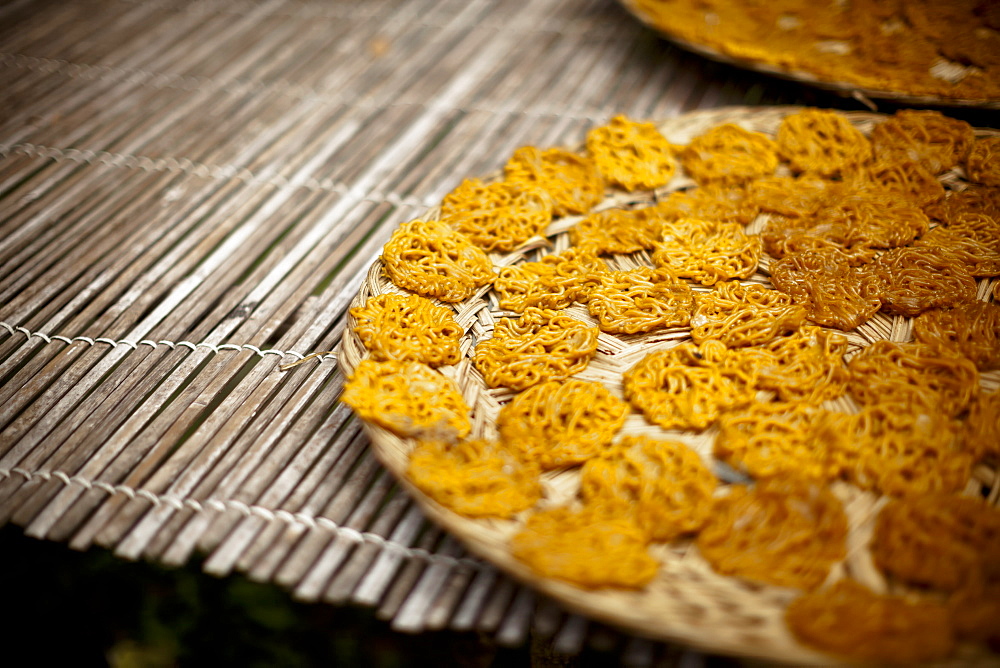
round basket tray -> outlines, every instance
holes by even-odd
[[[892,65],[875,65],[869,60],[861,60],[836,72],[817,63],[823,59],[843,56],[847,47],[844,40],[816,39],[817,51],[812,61],[801,59],[797,52],[780,50],[768,40],[727,41],[714,37],[711,30],[694,29],[667,8],[668,3],[657,0],[620,0],[621,4],[634,16],[678,46],[712,60],[851,96],[874,108],[873,99],[915,106],[945,106],[990,109],[1000,109],[1000,94],[985,94],[981,86],[949,84],[976,72],[978,68],[940,58],[928,69],[927,76],[915,81],[911,85],[879,83],[881,72],[892,73]],[[994,89],[1000,88],[999,74],[995,68],[988,73],[978,72],[975,76],[986,76]],[[723,20],[732,20],[735,11],[730,7]]]
[[[513,520],[471,519],[456,514],[428,497],[407,480],[408,455],[415,443],[367,422],[364,427],[376,454],[432,520],[456,536],[473,553],[563,604],[566,608],[648,638],[679,642],[708,651],[807,665],[831,665],[832,659],[797,642],[785,626],[784,610],[800,592],[717,574],[687,542],[653,545],[650,552],[661,563],[657,577],[641,590],[586,589],[540,576],[511,556],[508,541],[523,523],[523,516]],[[471,361],[475,343],[490,336],[496,321],[516,314],[499,309],[496,297],[488,286],[461,303],[447,304],[465,332],[461,347],[464,357],[459,363],[438,369],[456,383],[472,411],[472,437],[495,438],[497,413],[515,394],[507,388],[490,389]],[[689,328],[634,335],[600,334],[597,353],[587,368],[573,378],[601,382],[618,396],[622,396],[621,374],[650,352],[690,339]],[[843,502],[849,519],[848,558],[836,568],[849,569],[852,576],[876,588],[886,585],[866,548],[881,501],[876,495],[838,482],[833,491]],[[799,108],[729,108],[692,113],[657,124],[661,132],[673,143],[684,144],[715,125],[728,122],[773,135],[784,116]],[[712,460],[713,429],[700,434],[664,430],[647,422],[640,413],[632,412],[619,433],[681,440],[715,465],[717,475],[725,482],[739,481],[739,474]],[[511,253],[493,253],[489,256],[497,267],[528,261],[569,247],[568,232],[582,217],[556,218],[543,238],[535,238]],[[854,352],[880,339],[909,340],[912,319],[880,313],[847,336]],[[543,474],[544,507],[559,505],[577,495],[580,471],[571,469]],[[651,202],[671,192],[694,184],[680,169],[673,181],[656,192],[612,193],[596,209]],[[388,279],[380,259],[373,264],[352,306],[361,306],[371,297],[386,293],[408,294]],[[351,317],[341,343],[338,357],[346,375],[351,375],[368,352],[352,328],[356,324]],[[1000,471],[980,465],[969,484],[993,489],[989,497],[995,505],[1000,494]],[[864,112],[844,114],[866,134],[884,116]],[[641,261],[632,256],[613,256],[607,259],[612,268],[633,268]],[[574,305],[565,312],[586,322],[595,322],[584,307]],[[750,281],[770,286],[765,260]],[[1000,372],[982,373],[982,382],[991,388],[1000,385]],[[763,222],[759,216],[746,230],[758,232]],[[980,295],[992,288],[990,279],[981,280]],[[439,212],[434,208],[424,217],[436,218]]]

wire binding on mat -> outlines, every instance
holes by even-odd
[[[17,474],[28,482],[56,480],[67,486],[77,485],[87,490],[98,489],[110,495],[120,494],[132,499],[140,498],[148,500],[153,506],[168,506],[176,510],[188,509],[200,513],[210,510],[218,512],[234,510],[247,517],[255,516],[268,521],[281,521],[291,524],[299,524],[311,529],[322,529],[336,534],[357,545],[367,543],[400,556],[451,567],[462,567],[478,571],[484,568],[484,563],[469,557],[454,557],[432,553],[425,549],[406,546],[390,540],[378,534],[343,526],[325,517],[318,517],[304,513],[294,513],[281,509],[274,510],[261,506],[247,504],[239,500],[210,498],[204,501],[160,494],[144,489],[138,489],[125,485],[114,485],[101,481],[93,481],[80,476],[71,476],[62,471],[31,471],[20,467],[0,468],[0,479],[7,479]]]

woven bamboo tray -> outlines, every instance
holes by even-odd
[[[408,482],[405,473],[412,443],[372,424],[364,424],[378,459],[394,474],[431,519],[458,537],[471,551],[563,604],[568,609],[652,639],[679,642],[710,651],[803,665],[831,665],[832,658],[799,644],[786,628],[782,615],[787,605],[800,592],[719,575],[686,544],[654,545],[651,552],[662,563],[656,579],[641,591],[588,590],[538,576],[509,554],[508,541],[521,524],[519,520],[467,519],[434,502]],[[497,411],[515,394],[507,389],[489,389],[470,360],[477,341],[490,336],[495,322],[513,313],[500,310],[489,289],[484,288],[467,300],[449,306],[466,332],[462,342],[463,359],[458,364],[439,369],[456,382],[473,411],[472,437],[495,438]],[[573,377],[602,383],[622,397],[621,374],[650,352],[690,338],[688,329],[629,336],[600,335],[597,354],[586,369]],[[886,586],[865,547],[883,499],[839,482],[833,487],[849,516],[848,557],[837,569],[849,569],[853,577],[880,591]],[[800,108],[790,107],[755,108],[733,107],[684,115],[658,124],[664,136],[681,145],[715,125],[730,121],[748,129],[773,134],[784,116]],[[579,216],[557,219],[546,231],[547,239],[533,239],[514,252],[489,256],[500,267],[562,250],[569,246],[568,230],[580,220]],[[912,319],[880,313],[848,336],[853,353],[879,339],[909,340]],[[633,412],[620,433],[681,440],[710,461],[714,428],[700,434],[664,431]],[[578,490],[578,470],[548,472],[544,477],[546,496],[539,506],[554,506],[570,499]],[[375,261],[352,305],[361,305],[370,297],[385,293],[407,294],[386,277],[381,260]],[[351,320],[339,347],[339,360],[348,376],[368,354],[355,333]],[[995,506],[1000,498],[1000,471],[981,465],[974,473],[969,487],[990,489],[989,499]],[[607,197],[597,210],[627,203],[653,202],[654,194],[618,193]],[[859,111],[845,115],[866,134],[883,115]],[[654,195],[658,196],[694,184],[680,169],[677,176]],[[952,664],[996,663],[1000,657],[963,653]],[[614,270],[637,267],[635,258],[615,256],[607,259]],[[749,280],[769,286],[766,254],[757,273]],[[991,388],[1000,385],[1000,371],[982,373],[982,384]],[[740,475],[718,464],[715,471],[723,481],[737,482]],[[575,305],[565,311],[584,321],[595,322],[583,306]],[[978,287],[981,298],[993,287],[991,279],[983,279]],[[751,233],[760,230],[764,220],[757,218],[746,230]],[[431,209],[425,217],[436,218],[438,209]],[[980,134],[999,134],[991,130],[976,130]],[[945,179],[959,178],[952,172]]]
[[[803,67],[796,68],[777,65],[751,56],[739,56],[729,53],[713,45],[688,39],[681,35],[678,27],[672,24],[669,17],[655,15],[643,8],[637,0],[620,0],[621,4],[639,20],[679,47],[715,61],[854,97],[873,109],[877,108],[872,99],[914,106],[964,107],[986,109],[1000,109],[1000,99],[996,98],[918,94],[912,91],[859,85],[858,81],[825,78]],[[766,42],[754,45],[766,51]],[[965,69],[953,64],[956,69]]]

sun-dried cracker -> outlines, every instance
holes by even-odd
[[[633,406],[642,412],[647,420],[666,429],[687,429],[702,431],[715,422],[723,412],[748,405],[755,397],[754,378],[750,372],[739,367],[728,350],[719,342],[711,341],[700,347],[686,342],[669,349],[650,353],[623,375],[624,395]]]
[[[759,212],[759,208],[755,201],[749,196],[746,188],[741,185],[706,185],[683,190],[677,190],[656,204],[655,208],[664,221],[673,221],[684,218],[692,218],[717,221],[724,223],[736,223],[744,227],[752,222]]]
[[[957,165],[965,158],[974,140],[973,128],[964,121],[945,116],[938,111],[905,109],[897,112],[891,117],[874,127],[871,134],[871,140],[879,159],[899,158],[917,161],[934,174],[939,174]]]
[[[441,204],[441,221],[456,228],[459,232],[467,236],[472,243],[486,251],[510,251],[531,237],[542,233],[552,220],[552,199],[540,188],[503,181],[484,183],[477,179],[466,179],[454,190],[445,196]]]
[[[868,171],[868,176],[872,182],[889,191],[903,196],[915,205],[921,207],[932,205],[945,197],[945,189],[936,176],[915,160],[897,159],[878,160]]]
[[[953,307],[975,299],[977,283],[960,257],[944,248],[912,247],[894,248],[879,256],[873,264],[873,270],[886,287],[882,295],[883,310],[896,315],[915,316],[928,309]]]
[[[593,128],[587,133],[586,146],[601,173],[608,182],[622,187],[628,191],[653,189],[667,184],[674,175],[677,165],[675,154],[676,147],[665,138],[653,123],[632,120],[623,115],[615,115],[608,124]]]
[[[804,326],[792,334],[776,338],[764,344],[738,350],[738,357],[753,368],[759,389],[774,392],[781,401],[815,405],[842,396],[846,390],[849,374],[842,358],[848,347],[848,340],[844,335],[814,326]]]
[[[737,184],[773,174],[778,164],[777,147],[772,139],[762,133],[749,131],[735,124],[724,123],[715,126],[695,138],[681,151],[680,158],[685,170],[699,185],[716,184]]]
[[[496,325],[492,337],[480,341],[475,348],[473,361],[490,388],[505,387],[520,391],[547,380],[560,380],[582,371],[596,352],[599,329],[558,311],[528,307],[520,318],[502,318]]]
[[[518,394],[508,403],[502,407],[497,418],[497,425],[502,441],[523,460],[533,462],[547,470],[579,464],[601,453],[611,442],[622,425],[629,410],[629,405],[612,394],[601,384],[574,379],[563,381],[547,381],[534,386]]]
[[[402,295],[386,293],[366,299],[366,304],[350,308],[350,315],[356,320],[353,330],[374,359],[378,361],[394,360],[422,362],[432,367],[454,364],[461,360],[460,342],[464,332],[455,320],[451,309],[437,305],[425,298],[417,295]]]
[[[714,339],[731,348],[763,344],[779,336],[795,331],[806,320],[806,310],[788,295],[759,284],[743,284],[738,281],[729,281],[716,285],[712,292],[699,295],[691,318],[692,338],[697,344]]]
[[[963,424],[963,448],[971,453],[976,461],[990,459],[995,463],[1000,463],[1000,389],[989,392],[981,389],[970,405],[968,414]]]
[[[662,224],[662,218],[657,208],[652,206],[636,209],[627,209],[613,208],[593,213],[583,219],[569,231],[570,241],[574,246],[592,251],[599,254],[624,254],[653,249],[659,237]]]
[[[940,225],[932,229],[926,234],[912,244],[914,247],[935,248],[943,250],[955,257],[959,264],[965,267],[973,277],[988,277],[1000,275],[1000,244],[989,245],[979,238],[964,233],[958,229]]]
[[[827,578],[832,567],[846,557],[847,518],[841,503],[826,486],[794,477],[762,479],[752,487],[732,485],[727,495],[717,497],[712,505],[710,521],[698,536],[697,545],[700,554],[721,574],[745,578],[779,586],[811,590],[821,585]]]
[[[642,587],[652,580],[658,568],[658,563],[649,553],[646,546],[647,540],[643,531],[628,519],[610,517],[592,509],[575,510],[564,507],[535,512],[527,520],[524,527],[511,539],[510,550],[513,557],[526,564],[539,576],[562,580],[587,589],[609,587],[635,589]]]
[[[785,612],[786,623],[796,638],[806,644],[827,652],[879,665],[911,665],[945,658],[951,654],[955,645],[947,608],[940,603],[893,595],[879,595],[853,580],[841,579],[828,588],[807,593],[791,602]]]
[[[596,318],[602,331],[614,334],[633,334],[667,328],[688,326],[694,305],[694,295],[690,287],[667,270],[640,267],[634,270],[609,272],[601,277],[601,283],[591,290],[587,304],[589,312]]]
[[[772,176],[756,180],[748,185],[749,197],[763,212],[791,217],[806,217],[811,216],[824,206],[828,205],[843,189],[842,184],[817,177],[802,176],[798,178],[789,176]]]
[[[537,186],[548,193],[554,201],[553,214],[557,216],[586,213],[603,199],[604,185],[596,164],[588,157],[560,148],[540,149],[529,145],[516,150],[504,167],[505,180],[512,183]]]
[[[881,308],[884,283],[867,265],[852,267],[848,256],[833,247],[791,254],[773,263],[769,267],[771,283],[778,289],[806,308],[809,319],[818,324],[850,332],[872,317]]]
[[[414,220],[403,224],[395,231],[383,249],[382,258],[387,274],[394,284],[427,297],[434,297],[446,302],[459,302],[471,296],[477,289],[492,282],[494,275],[492,263],[483,250],[475,246],[464,236],[439,221]]]
[[[707,286],[735,278],[747,278],[755,272],[762,253],[761,239],[755,235],[746,235],[740,224],[687,218],[663,224],[660,237],[651,256],[655,264],[682,278],[687,278]]]
[[[1000,368],[1000,305],[977,301],[971,301],[949,309],[933,309],[922,313],[914,319],[914,336],[916,340],[946,348],[973,361],[979,370],[984,371]]]
[[[966,159],[966,173],[969,180],[988,186],[1000,187],[1000,136],[995,135],[976,139]]]
[[[841,114],[831,110],[809,108],[785,116],[778,128],[776,139],[780,155],[788,162],[794,172],[827,178],[848,176],[856,173],[872,159],[872,146],[868,139]]]
[[[978,185],[971,185],[961,190],[953,190],[947,191],[945,198],[923,208],[929,217],[942,223],[947,224],[957,221],[965,214],[979,214],[984,215],[995,220],[1000,219],[1000,187],[993,187]]]
[[[506,518],[532,507],[543,494],[538,464],[520,460],[499,443],[482,439],[475,439],[451,443],[436,440],[420,441],[410,453],[406,475],[412,483],[431,499],[457,513],[467,517],[489,517]]]
[[[341,400],[352,408],[361,419],[384,428],[400,436],[454,441],[465,437],[471,429],[470,409],[452,380],[424,364],[411,361],[390,360],[379,362],[370,359],[361,361],[345,384]]]
[[[494,288],[501,308],[523,313],[529,307],[551,309],[562,309],[576,302],[586,302],[592,289],[599,284],[602,275],[609,271],[607,266],[591,249],[571,247],[561,253],[546,255],[540,260],[501,268],[494,282]]]
[[[600,507],[615,515],[633,518],[653,542],[664,542],[699,531],[708,519],[712,496],[718,482],[697,453],[683,443],[640,436],[626,436],[597,457],[585,463],[581,472],[580,493],[588,506]]]

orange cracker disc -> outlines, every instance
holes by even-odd
[[[452,230],[442,222],[414,220],[403,224],[395,231],[383,249],[382,257],[387,275],[397,285],[427,297],[434,297],[446,302],[457,302],[465,300],[479,288],[492,282],[494,275],[492,264],[485,252],[475,246],[464,236]]]
[[[422,441],[411,451],[406,474],[409,480],[423,492],[440,504],[466,517],[491,517],[506,518],[533,506],[542,495],[539,467],[534,463],[521,461],[497,443],[480,439],[449,443],[438,441]]]
[[[778,163],[777,148],[773,140],[761,133],[748,131],[734,124],[726,123],[714,127],[691,141],[682,151],[680,157],[685,169],[698,184],[737,184],[773,174]]]
[[[755,272],[762,252],[761,239],[755,235],[746,235],[739,224],[684,218],[664,225],[652,256],[654,263],[679,277],[691,279],[703,285],[713,285],[720,281],[736,278],[747,278]]]
[[[912,160],[898,159],[877,161],[869,170],[869,178],[875,183],[889,191],[903,196],[916,206],[923,207],[934,204],[944,198],[945,190],[939,180],[918,162]]]
[[[1000,511],[979,498],[940,494],[933,494],[892,500],[882,509],[877,518],[870,550],[877,566],[888,574],[908,583],[946,591],[955,591],[969,586],[976,587],[989,580],[997,581],[1000,576]]]
[[[774,403],[757,403],[741,411],[727,413],[719,421],[720,428],[714,443],[714,455],[736,469],[757,479],[788,476],[799,476],[823,482],[832,481],[838,477],[840,469],[833,457],[833,440],[838,442],[848,438],[844,431],[830,428],[834,423],[826,418],[827,412],[807,404],[778,402]]]
[[[914,321],[914,336],[919,341],[947,348],[973,361],[981,371],[1000,368],[1000,305],[977,301],[962,304],[951,309],[935,309],[921,313]]]
[[[770,265],[771,283],[779,290],[807,309],[808,318],[818,324],[847,331],[854,329],[872,317],[881,307],[884,284],[867,266],[851,267],[848,256],[836,249],[828,248],[792,254]]]
[[[688,285],[676,278],[668,270],[640,267],[632,271],[612,272],[601,276],[601,283],[591,291],[587,304],[589,312],[598,319],[601,331],[616,334],[632,334],[688,325],[694,305],[694,294]]]
[[[650,190],[668,184],[676,170],[675,148],[652,123],[633,121],[622,115],[617,115],[606,125],[593,128],[587,133],[586,146],[601,173],[608,182],[620,186],[629,191],[640,189]]]
[[[781,586],[811,590],[821,585],[827,578],[831,568],[846,556],[847,519],[842,504],[827,487],[795,478],[768,478],[751,487],[732,485],[729,494],[714,499],[710,521],[697,538],[698,550],[717,572]]]
[[[1000,647],[1000,581],[981,587],[970,587],[957,592],[950,597],[948,603],[951,623],[957,636],[961,639],[988,643],[993,648]]]
[[[665,221],[673,221],[684,218],[692,218],[716,221],[724,223],[735,223],[746,227],[757,215],[759,208],[755,201],[750,198],[744,186],[734,186],[709,185],[673,192],[654,207]]]
[[[845,478],[860,488],[896,496],[943,492],[955,492],[963,488],[969,479],[973,460],[970,454],[962,449],[958,423],[933,407],[917,402],[889,402],[869,407],[843,421],[842,429],[851,433],[852,439],[847,447],[834,452]]]
[[[881,403],[896,403],[922,405],[934,407],[952,417],[958,415],[968,407],[979,385],[979,373],[972,362],[941,347],[918,342],[898,343],[879,339],[852,358],[848,366],[851,374],[849,393],[862,405],[872,406]]]
[[[758,388],[775,392],[780,400],[814,405],[842,396],[846,390],[849,374],[843,360],[843,356],[848,346],[847,338],[843,335],[813,326],[805,326],[790,335],[776,338],[762,345],[740,349],[737,354],[755,369]]]
[[[640,410],[648,421],[667,429],[689,429],[701,431],[713,424],[724,411],[748,405],[755,397],[754,380],[751,374],[731,361],[731,355],[719,342],[708,342],[705,346],[683,343],[669,349],[649,354],[623,375],[625,396],[633,406]]]
[[[861,189],[845,194],[830,205],[820,209],[813,218],[821,228],[829,226],[836,227],[842,226],[848,230],[848,246],[864,243],[876,248],[892,248],[905,245],[926,232],[929,226],[929,218],[917,205],[901,194],[882,190]]]
[[[730,348],[767,343],[776,337],[795,331],[806,319],[805,308],[793,302],[792,298],[781,292],[756,284],[743,284],[737,281],[730,281],[717,285],[713,291],[697,297],[695,309],[691,317],[692,337],[696,344],[715,339]]]
[[[819,109],[807,109],[788,115],[782,120],[776,135],[779,152],[790,164],[793,171],[827,178],[847,175],[855,173],[872,159],[872,149],[869,140],[843,116],[835,111]]]
[[[951,654],[954,644],[948,610],[939,603],[915,600],[901,596],[878,595],[853,580],[839,580],[829,588],[810,592],[792,601],[786,610],[785,619],[792,632],[800,641],[827,652],[879,665],[910,665],[944,658]]]
[[[466,436],[471,428],[468,406],[452,380],[419,362],[391,360],[382,362],[363,360],[345,384],[341,400],[352,408],[362,420],[378,425],[398,435],[453,441]]]
[[[635,589],[645,586],[656,574],[658,563],[647,551],[645,534],[632,521],[622,518],[611,518],[589,509],[575,510],[561,507],[537,512],[530,516],[522,530],[511,539],[510,548],[513,556],[527,565],[540,576],[562,580],[584,588],[614,587]]]
[[[947,229],[955,233],[969,237],[990,249],[995,254],[1000,253],[1000,215],[995,215],[984,213],[961,213],[949,220],[946,224]]]
[[[993,187],[972,185],[960,191],[948,191],[945,198],[933,204],[924,207],[925,212],[933,219],[943,223],[948,224],[956,221],[965,214],[980,214],[995,220],[1000,219],[1000,187]]]
[[[520,393],[500,410],[497,421],[500,436],[510,449],[518,453],[522,460],[538,463],[545,471],[581,463],[597,455],[607,447],[623,424],[629,409],[627,404],[610,393],[603,385],[575,379],[563,381],[546,381]]]
[[[748,186],[750,197],[759,207],[761,211],[791,217],[806,217],[811,216],[824,206],[828,205],[843,189],[842,184],[815,177],[806,176],[798,178],[786,176],[773,176],[756,180]]]
[[[558,311],[528,307],[519,319],[503,318],[497,323],[492,337],[478,342],[472,360],[489,387],[506,387],[519,391],[548,380],[564,379],[584,369],[596,351],[599,330]]]
[[[354,331],[376,361],[394,360],[422,362],[432,367],[457,363],[462,358],[459,345],[464,332],[455,320],[450,309],[436,305],[428,299],[415,295],[400,295],[388,293],[369,298],[364,305],[350,309],[350,314],[356,321]]]
[[[957,262],[961,265],[974,277],[984,277],[1000,275],[1000,244],[988,245],[982,240],[964,233],[960,229],[943,226],[937,226],[913,243],[913,247],[919,247],[943,250],[950,255],[955,256]]]
[[[991,459],[995,462],[1000,459],[1000,391],[987,392],[981,390],[971,404],[968,415],[964,423],[964,431],[963,436],[964,448],[972,454],[975,460]]]
[[[849,219],[843,216],[831,219],[823,219],[816,216],[787,216],[771,215],[760,234],[765,250],[771,257],[780,259],[795,254],[816,251],[834,250],[843,254],[852,266],[871,262],[877,254],[871,241],[856,233]]]
[[[656,206],[636,209],[609,209],[591,214],[585,218],[570,230],[570,239],[573,245],[601,254],[622,254],[653,249],[659,236],[662,224],[662,218]]]
[[[976,139],[966,159],[966,172],[969,179],[973,181],[987,186],[1000,187],[1000,136],[990,136]]]
[[[552,200],[541,188],[524,186],[503,181],[485,184],[477,179],[467,179],[443,199],[441,206],[441,221],[454,227],[469,238],[472,243],[486,251],[510,251],[531,237],[544,231],[552,219]]]
[[[528,146],[517,149],[504,167],[505,180],[515,184],[529,184],[545,190],[554,199],[553,214],[558,216],[586,213],[603,199],[604,188],[603,181],[597,167],[590,158],[559,148],[540,149]]]
[[[670,541],[683,535],[696,533],[707,522],[713,492],[718,481],[695,452],[682,443],[639,436],[627,436],[597,457],[585,463],[581,473],[580,492],[587,505],[604,508],[610,513],[633,518],[654,542]]]
[[[975,299],[977,286],[974,278],[959,256],[941,248],[913,247],[894,248],[878,257],[874,262],[873,269],[886,287],[882,296],[883,308],[890,313],[908,316],[915,316],[928,309],[953,307]]]
[[[871,134],[872,142],[878,158],[899,158],[918,161],[935,175],[948,170],[964,160],[974,140],[973,128],[964,121],[947,117],[939,112],[931,110],[905,110],[897,111],[891,118],[875,126]]]
[[[552,309],[562,309],[576,302],[586,302],[592,289],[599,284],[602,275],[608,272],[607,266],[591,249],[571,247],[561,253],[546,255],[541,260],[501,268],[494,284],[500,307],[522,313],[529,307]]]

